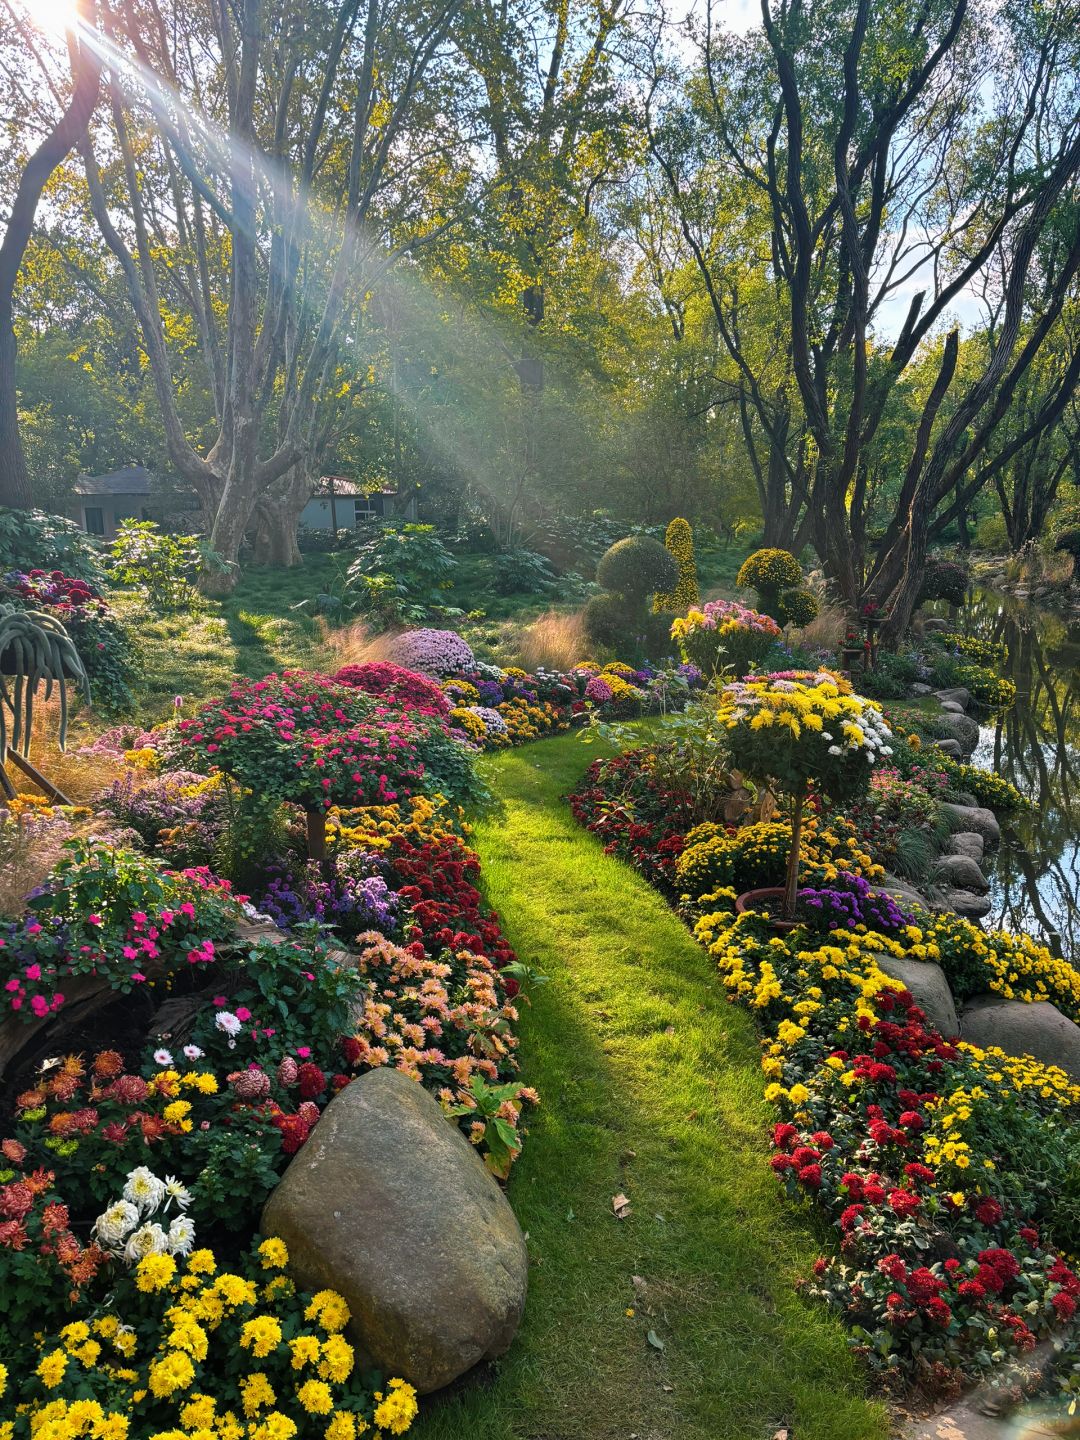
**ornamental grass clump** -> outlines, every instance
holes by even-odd
[[[691,609],[672,623],[671,634],[685,663],[693,663],[709,676],[728,665],[736,675],[743,675],[750,666],[759,661],[782,636],[781,628],[771,617],[734,601],[716,600]]]
[[[795,913],[803,813],[811,785],[817,795],[838,802],[848,801],[867,789],[875,760],[892,753],[888,742],[892,735],[878,706],[860,696],[842,693],[834,677],[807,672],[805,678],[755,677],[723,687],[716,719],[727,733],[725,742],[735,768],[744,776],[790,798],[792,831],[783,906],[784,917],[791,920]]]

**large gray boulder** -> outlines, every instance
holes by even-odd
[[[935,747],[943,753],[958,760],[964,759],[964,752],[958,740],[951,738],[944,738],[934,742]]]
[[[989,889],[988,883],[977,861],[968,855],[958,854],[947,854],[937,858],[933,864],[932,877],[936,883],[981,893]]]
[[[980,834],[987,844],[997,844],[1000,840],[1000,827],[996,817],[992,811],[984,807],[962,805],[945,802],[942,806],[942,810],[949,822],[951,829],[957,832],[974,832]]]
[[[961,1032],[952,993],[942,968],[936,963],[878,953],[872,957],[883,972],[903,983],[931,1025],[947,1038],[953,1038]]]
[[[923,894],[895,876],[886,872],[882,881],[877,884],[874,888],[892,897],[903,909],[914,905],[929,910],[929,902]]]
[[[1029,1055],[1044,1064],[1055,1065],[1066,1071],[1074,1081],[1080,1082],[1080,1028],[1049,1002],[1027,1003],[984,993],[971,999],[961,1013],[961,1035],[968,1042],[981,1048],[996,1047],[1013,1056]]]
[[[290,1253],[290,1272],[302,1289],[333,1288],[343,1295],[351,1310],[350,1335],[363,1353],[388,1375],[405,1378],[423,1394],[444,1386],[479,1362],[505,1353],[518,1327],[526,1298],[528,1259],[524,1238],[507,1200],[475,1151],[426,1090],[396,1070],[383,1068],[355,1080],[331,1101],[308,1141],[292,1161],[263,1211],[262,1232],[284,1238]]]
[[[982,835],[976,832],[956,832],[951,835],[946,846],[948,853],[955,855],[965,855],[978,862],[982,860],[985,852],[985,841]]]
[[[940,707],[943,712],[955,714],[964,714],[964,707],[954,701],[940,701]]]
[[[951,912],[971,920],[980,920],[989,914],[992,908],[991,900],[987,894],[958,887],[954,888],[950,887],[943,890],[932,907],[939,912]]]
[[[962,713],[942,712],[936,719],[936,726],[944,738],[954,739],[960,746],[964,756],[970,756],[978,746],[980,735],[978,723],[970,717]]]
[[[972,699],[970,691],[963,686],[940,689],[934,692],[937,699],[943,703],[948,702],[958,704],[961,708],[966,710],[970,704]]]

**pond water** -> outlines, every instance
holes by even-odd
[[[976,589],[969,605],[956,617],[958,631],[1003,643],[1007,648],[1006,676],[1017,685],[1017,704],[983,728],[973,762],[1005,776],[1032,802],[1031,812],[1002,821],[1003,841],[989,878],[993,908],[986,925],[1040,934],[1059,954],[1080,961],[1080,615],[1065,616],[998,592]]]

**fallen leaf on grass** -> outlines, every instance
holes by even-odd
[[[654,1330],[649,1330],[646,1337],[648,1344],[655,1349],[662,1352],[665,1350],[665,1344],[656,1333]]]
[[[628,1197],[621,1192],[612,1198],[612,1206],[615,1216],[621,1220],[627,1218],[632,1211],[632,1207]]]

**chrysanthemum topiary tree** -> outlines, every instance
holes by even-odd
[[[783,917],[795,917],[803,813],[811,783],[818,794],[839,803],[848,801],[867,789],[875,760],[892,753],[888,743],[891,733],[878,706],[863,697],[846,692],[847,684],[828,672],[808,673],[793,672],[783,676],[766,675],[727,685],[722,691],[717,719],[726,732],[731,764],[744,776],[788,798],[791,804],[791,841],[783,900]]]
[[[678,568],[678,577],[674,590],[657,592],[653,605],[654,611],[676,611],[683,612],[698,604],[700,595],[697,577],[692,529],[688,521],[682,518],[675,518],[669,522],[665,536],[665,548],[674,560]]]
[[[736,583],[741,587],[754,590],[757,596],[757,609],[782,624],[805,625],[817,615],[819,607],[816,598],[802,586],[803,576],[798,560],[787,551],[777,548],[765,548],[754,552],[744,562],[738,574]]]

